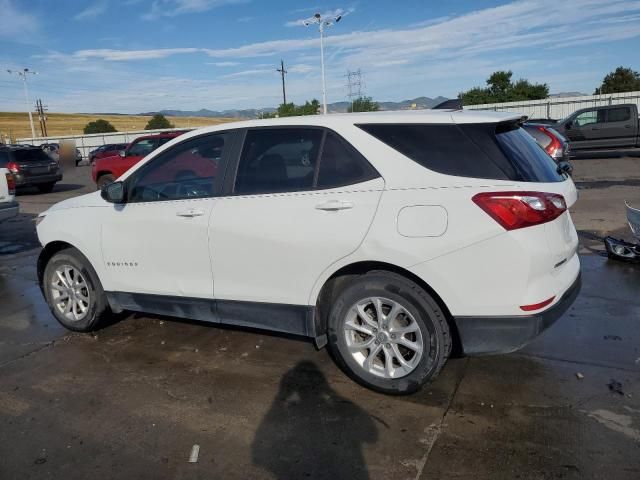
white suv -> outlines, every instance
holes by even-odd
[[[15,182],[12,173],[7,169],[2,166],[2,151],[0,151],[0,222],[16,216],[19,211],[19,207],[18,203],[15,199]]]
[[[453,350],[466,354],[516,351],[556,320],[574,300],[581,286],[577,236],[567,208],[577,200],[575,185],[520,126],[523,117],[503,113],[458,111],[423,111],[314,116],[234,123],[196,130],[165,144],[102,191],[60,202],[39,216],[38,235],[44,248],[38,262],[39,279],[53,314],[66,327],[79,331],[95,330],[104,312],[130,310],[286,332],[311,337],[319,348],[328,343],[338,363],[352,378],[369,387],[386,393],[409,393],[436,376]]]

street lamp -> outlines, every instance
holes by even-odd
[[[325,79],[324,58],[324,49],[323,45],[324,29],[329,27],[338,22],[342,19],[342,15],[332,16],[328,18],[322,18],[321,13],[316,13],[313,17],[303,22],[304,26],[307,27],[317,23],[320,34],[321,64],[322,87],[323,107],[323,114],[327,114],[326,85]]]
[[[8,74],[16,74],[22,77],[24,88],[26,104],[27,110],[29,117],[32,138],[36,137],[29,97],[28,93],[27,78],[27,74],[32,74],[36,76],[37,72],[29,70],[27,67],[22,70],[15,71],[7,69]]]

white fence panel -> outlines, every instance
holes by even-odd
[[[530,118],[562,119],[579,109],[601,106],[605,106],[617,104],[637,104],[640,110],[640,91],[599,95],[567,97],[551,97],[542,100],[538,100],[472,105],[463,107],[466,109],[473,110],[490,110],[522,113]]]
[[[25,138],[17,139],[17,144],[31,144],[37,146],[46,143],[58,143],[62,140],[69,141],[74,141],[76,146],[81,152],[84,159],[87,159],[90,151],[102,145],[118,143],[128,143],[141,136],[165,132],[190,130],[197,127],[190,128],[174,128],[166,129],[144,130],[126,132],[119,132],[83,135],[67,135],[32,138]]]

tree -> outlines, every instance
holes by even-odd
[[[284,104],[284,103],[279,106],[276,112],[272,113],[265,113],[261,115],[261,118],[268,118],[283,117],[307,115],[313,115],[318,114],[320,106],[318,100],[314,99],[310,102],[306,101],[304,105],[296,106],[293,102]]]
[[[621,66],[614,71],[605,76],[600,87],[595,90],[594,94],[603,94],[618,93],[634,91],[640,91],[640,73],[634,71],[630,68],[626,68]]]
[[[109,121],[102,119],[97,120],[93,121],[86,124],[83,130],[85,135],[86,134],[109,133],[118,131],[115,128]]]
[[[525,79],[520,79],[513,83],[512,80],[513,71],[497,71],[492,73],[486,82],[487,88],[475,87],[465,92],[460,92],[459,97],[465,105],[473,105],[489,103],[496,103],[514,101],[522,101],[548,98],[549,89],[547,84],[533,84]]]
[[[160,114],[155,114],[149,121],[146,125],[145,130],[162,129],[170,128],[174,128],[174,125],[170,123],[164,115]]]
[[[355,99],[349,107],[348,110],[350,112],[370,112],[379,110],[379,104],[373,101],[371,97],[362,96]]]

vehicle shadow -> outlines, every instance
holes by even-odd
[[[37,235],[34,222],[36,214],[20,213],[15,217],[4,221],[0,230],[0,256],[19,253],[36,248],[41,247]]]
[[[640,157],[640,150],[638,149],[627,150],[623,149],[619,149],[617,150],[590,150],[581,151],[579,150],[571,151],[570,156],[571,160],[600,159],[618,158],[627,157]]]
[[[281,380],[279,390],[269,410],[261,422],[252,444],[252,460],[255,465],[271,473],[276,479],[313,478],[364,480],[369,478],[368,472],[363,453],[364,444],[376,443],[378,436],[377,429],[370,414],[352,402],[340,396],[329,385],[324,375],[312,361],[302,361],[286,373]]]
[[[52,193],[60,193],[78,190],[86,188],[86,185],[77,184],[57,183],[54,187]],[[16,190],[16,196],[19,196],[27,194],[29,195],[36,194],[40,193],[37,187],[22,187]]]

